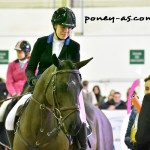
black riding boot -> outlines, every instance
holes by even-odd
[[[82,123],[82,125],[78,134],[77,133],[77,138],[81,148],[78,149],[80,150],[86,150],[87,148],[87,128],[85,123]]]
[[[14,130],[6,130],[7,135],[10,146],[11,150],[13,150],[13,146],[14,136]]]
[[[4,125],[4,122],[0,122],[0,129],[1,131]]]

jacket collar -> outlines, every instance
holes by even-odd
[[[49,35],[47,41],[48,45],[49,44],[53,42],[54,33],[53,33]],[[70,44],[70,37],[66,38],[68,39],[65,39],[64,45],[66,45],[66,46]]]

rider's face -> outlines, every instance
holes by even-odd
[[[55,39],[59,39],[57,37],[58,36],[59,38],[65,40],[70,34],[72,30],[72,28],[66,27],[58,24],[54,26],[56,31],[57,35],[57,36],[55,34],[54,38],[55,36]]]
[[[25,58],[25,52],[24,51],[16,50],[18,59],[20,60]]]
[[[149,94],[150,92],[150,80],[149,80],[145,82],[145,94]]]

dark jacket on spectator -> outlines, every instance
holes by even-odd
[[[6,85],[2,80],[0,77],[0,100],[2,100],[6,98],[8,94],[7,87],[6,89]]]
[[[126,103],[123,101],[121,99],[119,103],[115,103],[114,100],[111,100],[105,103],[101,106],[100,105],[100,109],[106,109],[111,105],[115,105],[115,109],[126,109]]]

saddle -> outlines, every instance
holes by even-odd
[[[15,132],[18,126],[17,121],[18,123],[19,119],[28,105],[29,103],[29,99],[27,99],[27,101],[23,104],[18,107],[15,117],[15,123],[14,121],[15,127]]]

